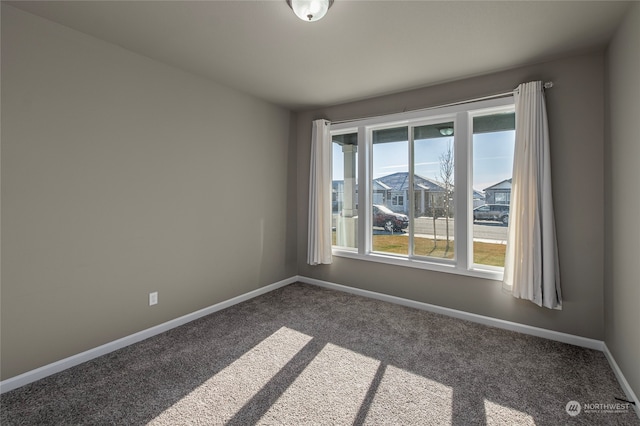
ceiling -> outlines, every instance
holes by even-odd
[[[324,19],[310,24],[299,20],[283,0],[177,1],[21,1],[8,3],[24,10],[279,105],[296,110],[325,106],[411,89],[528,64],[605,46],[623,17],[630,3],[615,1],[392,1],[336,0]]]

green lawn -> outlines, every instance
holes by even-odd
[[[480,242],[474,242],[474,263],[479,264],[503,267],[504,263],[506,245]],[[453,248],[453,241],[450,242],[449,250],[446,250],[446,240],[437,240],[437,244],[434,247],[434,240],[425,238],[415,238],[415,243],[414,252],[416,255],[450,259],[454,257]],[[409,239],[406,235],[373,235],[373,250],[382,252],[400,254],[408,254],[408,247]],[[333,242],[335,245],[335,232],[333,232]]]
[[[474,242],[474,263],[486,265],[499,266],[504,266],[504,262],[506,245],[480,242]],[[450,242],[449,250],[446,250],[446,240],[437,240],[437,244],[434,247],[434,240],[425,238],[415,238],[414,243],[414,254],[417,255],[451,259],[454,255],[453,250],[453,242]],[[373,235],[373,250],[390,253],[407,254],[409,240],[407,236],[397,235]]]

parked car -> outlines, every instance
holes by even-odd
[[[501,222],[505,225],[508,225],[509,221],[509,210],[510,206],[502,204],[487,204],[477,207],[473,211],[473,215],[474,221],[483,221],[481,220],[490,221],[497,221]]]
[[[409,223],[408,216],[403,214],[393,212],[385,206],[381,205],[373,205],[373,226],[382,227],[388,232],[399,231],[408,227]]]

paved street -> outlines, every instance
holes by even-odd
[[[475,221],[473,227],[473,239],[479,241],[496,242],[506,244],[507,234],[508,227],[499,222],[483,221]],[[428,217],[415,218],[416,235],[425,238],[433,238],[433,219]],[[435,227],[438,237],[443,238],[446,234],[446,221],[443,217],[435,220]],[[454,238],[454,220],[449,218],[450,237]],[[390,234],[381,228],[374,228],[374,234],[379,235]],[[335,223],[336,215],[333,215],[333,226],[335,230]],[[405,230],[402,234],[407,235]]]
[[[507,232],[508,228],[499,222],[483,221],[475,221],[473,227],[473,238],[476,240],[483,240],[498,241],[506,244]],[[420,217],[415,219],[415,233],[425,235],[432,238],[433,234],[433,218]],[[436,234],[439,236],[446,236],[446,218],[440,218],[435,221]],[[449,223],[450,235],[453,235],[454,223],[454,219],[449,219]]]

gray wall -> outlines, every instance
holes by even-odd
[[[298,260],[300,275],[474,313],[600,340],[604,338],[603,290],[604,196],[603,158],[604,140],[604,52],[600,51],[450,83],[318,110],[302,112],[297,115],[298,165]],[[443,104],[511,90],[520,83],[537,79],[554,82],[555,86],[547,92],[552,158],[552,173],[564,304],[562,312],[540,308],[530,302],[515,299],[501,290],[501,283],[488,280],[336,257],[333,264],[313,267],[306,264],[310,127],[312,119],[325,118],[335,121],[398,112]]]
[[[295,230],[287,233],[287,203],[290,115],[288,111],[2,4],[2,240],[1,371],[5,379],[280,280],[296,275]],[[148,292],[159,291],[159,305],[148,307]]]
[[[640,5],[635,3],[608,49],[608,102],[609,106],[606,159],[606,181],[607,201],[605,205],[607,240],[605,255],[605,342],[636,395],[640,396],[640,304],[640,281],[638,271],[640,259],[640,154]]]

